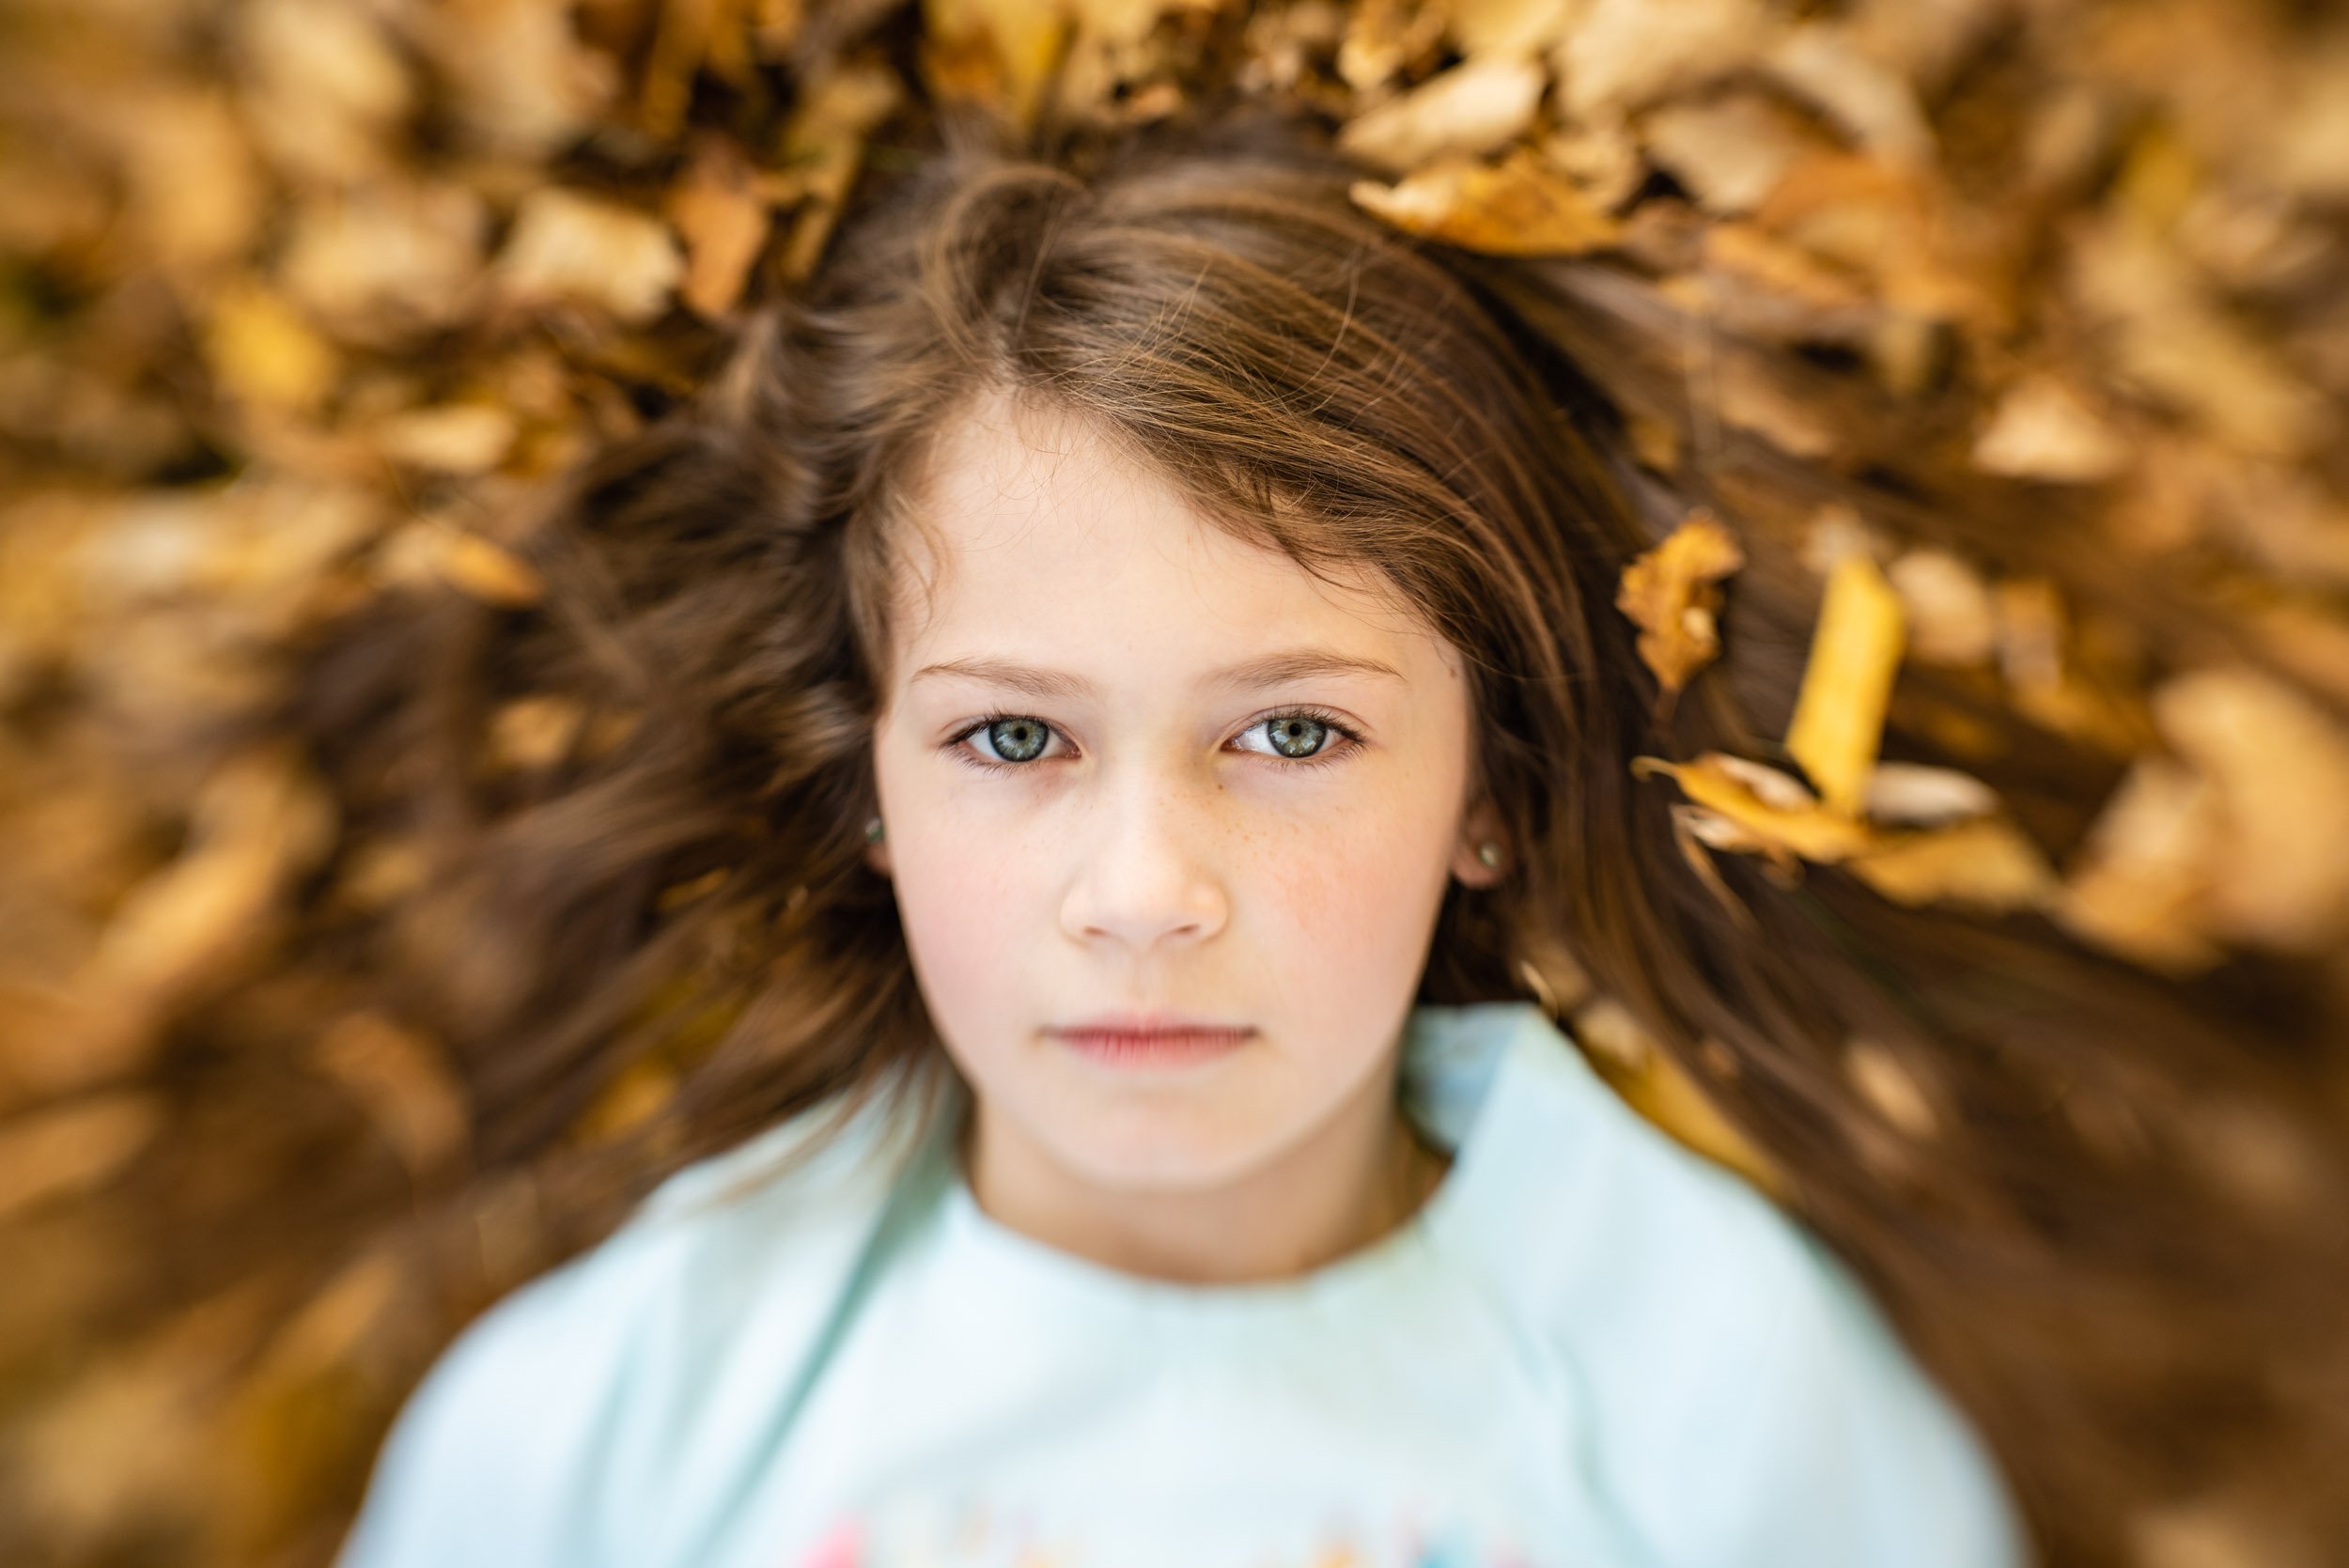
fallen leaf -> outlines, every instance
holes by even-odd
[[[490,215],[480,195],[458,184],[423,182],[330,194],[298,208],[278,273],[287,291],[328,332],[348,344],[393,348],[454,323],[474,309]]]
[[[1530,127],[1548,82],[1545,70],[1532,60],[1505,55],[1473,57],[1408,92],[1384,101],[1342,127],[1337,143],[1346,152],[1393,174],[1403,174],[1447,156],[1477,157],[1494,151],[1521,136]]]
[[[1069,33],[1068,20],[1059,7],[1030,0],[922,0],[921,66],[925,82],[938,98],[980,103],[1020,128],[1034,125],[1045,84],[1061,57]]]
[[[1592,0],[1555,53],[1563,100],[1570,116],[1580,120],[1614,109],[1632,110],[1727,72],[1751,60],[1770,22],[1760,0],[1678,0],[1665,5],[1653,0]]]
[[[533,191],[525,197],[493,272],[503,299],[522,307],[571,303],[602,309],[623,323],[643,323],[661,314],[683,274],[683,260],[667,229],[652,216],[610,201],[554,186]]]
[[[478,474],[496,468],[513,446],[519,433],[514,416],[502,406],[487,403],[454,403],[406,411],[383,421],[374,431],[375,443],[387,458],[404,465],[447,474]]]
[[[1831,811],[1852,815],[1860,810],[1879,744],[1887,704],[1898,671],[1905,635],[1901,603],[1872,561],[1857,552],[1843,558],[1828,580],[1805,672],[1785,742],[1786,752],[1800,763]]]
[[[2004,476],[2090,484],[2114,476],[2127,461],[2130,451],[2101,416],[2092,411],[2084,399],[2055,378],[2042,375],[2027,378],[2007,391],[1975,442],[1972,455],[1975,467]]]
[[[248,283],[224,291],[214,302],[204,337],[205,355],[216,381],[231,396],[261,407],[298,412],[315,412],[334,389],[340,367],[339,356],[280,296]]]
[[[1904,657],[1923,663],[1963,667],[1986,663],[1996,655],[1999,619],[1992,593],[1976,569],[1952,551],[1920,547],[1904,552],[1886,568],[1887,580],[1900,598],[1907,636]]]
[[[712,319],[724,316],[741,296],[753,264],[765,241],[770,223],[768,199],[760,193],[749,159],[731,138],[706,134],[696,138],[687,168],[668,193],[664,210],[684,242],[688,261],[679,297],[698,315]]]
[[[862,62],[832,71],[811,92],[787,127],[779,149],[785,169],[783,183],[767,188],[770,199],[808,199],[795,220],[779,266],[784,280],[797,283],[811,275],[860,169],[868,139],[903,101],[905,87],[894,70],[877,62]]]
[[[1784,862],[1796,857],[1820,863],[1836,863],[1875,842],[1871,829],[1857,817],[1824,808],[1799,781],[1765,766],[1719,753],[1706,753],[1687,765],[1651,756],[1635,757],[1629,767],[1633,776],[1642,778],[1660,772],[1671,775],[1689,800],[1740,830],[1741,841],[1716,846],[1763,849]]]
[[[1620,236],[1620,227],[1579,189],[1554,171],[1532,150],[1519,147],[1494,166],[1463,158],[1445,158],[1389,187],[1365,179],[1351,185],[1350,195],[1357,204],[1398,228],[1473,251],[1516,256],[1573,255],[1608,247]]]
[[[1996,792],[1980,779],[1954,769],[1909,763],[1878,761],[1870,772],[1864,812],[1872,822],[1889,825],[1931,826],[1995,813],[1999,804]]]
[[[1846,868],[1884,896],[1904,905],[1960,904],[1989,911],[2036,908],[2054,894],[2055,875],[2039,850],[2012,823],[1995,816],[1976,816],[1920,832],[1885,835],[1848,858]]]
[[[1691,512],[1660,544],[1640,555],[1623,570],[1615,606],[1642,629],[1637,650],[1668,693],[1680,690],[1694,673],[1718,656],[1719,644],[1716,616],[1723,598],[1718,582],[1745,565],[1745,556],[1733,536],[1705,510]]]
[[[1446,23],[1446,8],[1412,0],[1359,0],[1346,8],[1346,25],[1335,62],[1339,77],[1359,95],[1382,87],[1410,64],[1432,53],[1442,39]]]
[[[1462,54],[1473,57],[1489,54],[1537,54],[1555,46],[1562,39],[1579,9],[1579,0],[1452,0],[1444,7],[1429,8],[1446,13],[1452,37]]]
[[[1821,144],[1800,116],[1772,99],[1749,91],[1701,101],[1672,103],[1651,111],[1640,121],[1640,137],[1652,160],[1673,176],[1707,212],[1719,215],[1744,214],[1761,206],[1789,167]]]
[[[2217,927],[2232,939],[2272,947],[2324,952],[2349,928],[2349,860],[2338,851],[2349,842],[2349,734],[2307,696],[2245,665],[2195,669],[2164,684],[2153,696],[2153,712],[2165,738],[2217,786],[2219,845],[2209,864],[2208,908]]]
[[[1936,148],[1932,130],[1908,81],[1858,45],[1852,29],[1840,21],[1811,21],[1793,27],[1778,37],[1763,57],[1771,77],[1842,125],[1870,155],[1889,161],[1923,166],[1932,163]]]

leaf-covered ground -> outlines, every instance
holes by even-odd
[[[0,1105],[1,1556],[13,1562],[323,1562],[391,1411],[453,1327],[561,1245],[528,1176],[482,1184],[431,1245],[361,1235],[309,1272],[269,1268],[188,1301],[164,1205],[296,1222],[307,1169],[361,1140],[424,1179],[466,1167],[471,1107],[439,1045],[355,990],[278,964],[294,933],[405,898],[418,872],[407,845],[358,831],[297,749],[198,746],[282,691],[304,633],[396,585],[437,579],[492,604],[529,605],[540,587],[511,544],[546,480],[693,387],[745,303],[809,276],[862,170],[902,156],[927,104],[975,97],[1009,116],[1149,120],[1221,83],[1313,103],[1372,170],[1353,197],[1391,225],[1478,252],[1592,257],[1646,339],[1592,361],[1654,472],[1715,496],[1625,573],[1619,603],[1668,692],[1703,676],[1744,572],[1805,573],[1819,596],[1802,696],[1770,754],[1642,758],[1639,787],[1671,792],[1692,864],[1757,856],[1785,879],[1834,863],[1894,900],[2036,913],[2133,965],[2190,976],[2253,951],[2326,965],[2341,1018],[2349,878],[2349,28],[2312,7],[2215,1],[1366,0],[1366,4],[1046,0],[11,0],[0,19]],[[1772,1172],[1604,996],[1557,998],[1618,1088],[1672,1132],[1768,1184]],[[1893,506],[1746,507],[1732,471],[1752,455],[1968,503],[1924,544]],[[2037,814],[1965,772],[1880,758],[1888,713],[1986,763],[2028,735],[2074,755]],[[2244,1519],[2187,1508],[2142,1522],[2142,1559],[2162,1568],[2298,1560]],[[496,714],[486,772],[561,754],[598,719],[525,692]],[[1943,1110],[1891,1053],[1855,1039],[1848,1069],[1892,1125],[1925,1137]],[[650,1113],[669,1084],[656,1065],[623,1079],[571,1134],[583,1144]],[[2238,1179],[2290,1182],[2290,1159],[2248,1126],[2212,1134]],[[1980,705],[1937,705],[1904,675],[1929,670]]]

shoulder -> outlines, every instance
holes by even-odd
[[[1635,1533],[1667,1564],[1805,1564],[1812,1568],[1898,1562],[1922,1568],[2012,1568],[2030,1560],[2003,1481],[1970,1424],[1906,1349],[1877,1303],[1822,1239],[1746,1180],[1679,1144],[1615,1096],[1563,1039],[1534,1093],[1553,1097],[1561,1142],[1540,1202],[1563,1226],[1539,1277],[1537,1307],[1591,1406],[1590,1460]]]
[[[756,1368],[783,1377],[807,1353],[886,1196],[898,1118],[884,1096],[843,1123],[831,1100],[669,1178],[600,1244],[507,1295],[460,1332],[410,1396],[386,1439],[337,1568],[513,1568],[625,1560],[687,1449],[708,1440],[692,1428],[723,1416],[727,1375]],[[769,1166],[811,1143],[810,1156],[779,1179],[761,1179]]]

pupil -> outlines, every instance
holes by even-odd
[[[1031,759],[1040,752],[1043,743],[1040,726],[1024,720],[1000,721],[991,727],[989,737],[999,755],[1008,760],[1022,761]],[[1013,737],[1006,743],[1005,736]]]
[[[1297,756],[1310,755],[1318,750],[1324,726],[1317,721],[1302,717],[1275,721],[1274,737],[1276,746],[1284,755]]]

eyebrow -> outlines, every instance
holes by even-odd
[[[1365,675],[1405,680],[1400,672],[1381,661],[1321,649],[1284,650],[1223,667],[1203,676],[1202,685],[1221,689],[1249,689],[1315,676]],[[1000,659],[972,658],[926,664],[910,678],[915,681],[933,675],[957,675],[1016,690],[1038,697],[1076,700],[1093,697],[1096,686],[1083,677]]]

